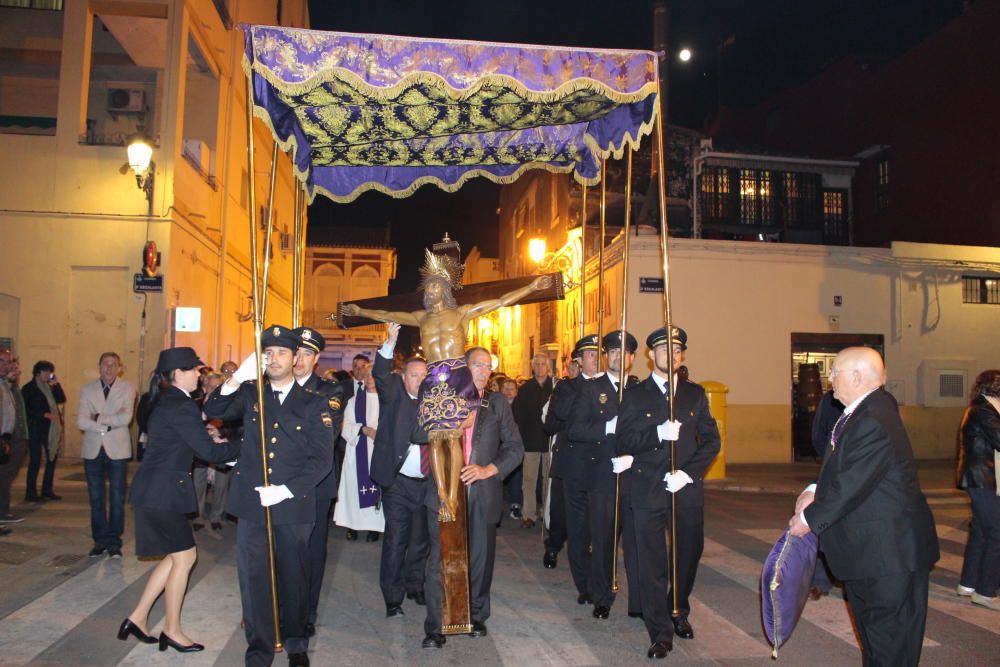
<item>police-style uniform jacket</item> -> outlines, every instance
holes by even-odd
[[[271,507],[272,524],[314,523],[316,516],[316,488],[332,467],[334,441],[336,434],[327,399],[293,382],[283,404],[274,397],[268,382],[264,388],[266,452],[270,484],[286,485],[294,496]],[[212,393],[204,407],[207,417],[215,419],[243,419],[244,433],[240,455],[231,482],[227,511],[239,518],[258,523],[264,523],[264,511],[255,487],[263,485],[256,390],[255,382],[244,382],[233,394],[221,395],[221,387]]]
[[[580,386],[586,380],[582,374],[573,378],[559,381],[554,388],[550,397],[549,406],[543,426],[546,434],[556,436],[551,448],[550,478],[564,478],[565,459],[566,455],[561,453],[567,449],[567,440],[566,427],[572,407]]]
[[[605,373],[597,377],[582,382],[572,404],[566,430],[567,438],[565,450],[559,453],[567,459],[563,462],[563,478],[592,491],[615,493],[615,477],[610,460],[616,455],[615,434],[606,434],[606,426],[608,421],[619,414],[618,395],[611,378]],[[637,381],[634,376],[628,376],[626,387],[633,386]]]
[[[499,471],[497,475],[477,481],[468,487],[469,506],[481,504],[486,520],[494,523],[500,521],[502,510],[502,481],[521,463],[524,453],[522,440],[507,399],[502,393],[486,391],[478,409],[473,431],[470,464],[486,466],[492,463]],[[436,510],[440,505],[436,484],[428,484],[425,506]],[[413,433],[414,442],[427,442],[426,432],[418,425]]]
[[[181,390],[172,386],[163,391],[149,417],[145,457],[131,484],[129,500],[133,505],[171,511],[185,514],[197,511],[197,502],[191,474],[194,457],[212,463],[220,463],[233,460],[240,454],[240,442],[216,444],[208,434],[198,404]]]
[[[720,450],[721,442],[716,422],[710,413],[706,393],[700,385],[687,380],[681,381],[675,376],[677,381],[675,419],[681,423],[679,438],[675,445],[676,457],[675,469],[684,471],[694,480],[675,494],[665,491],[664,477],[671,469],[671,442],[660,440],[656,427],[669,419],[669,402],[652,376],[626,391],[617,427],[616,455],[633,455],[633,465],[621,475],[622,493],[629,498],[633,506],[649,508],[662,508],[670,505],[672,495],[676,495],[679,507],[699,507],[704,505],[703,476]]]
[[[301,386],[306,389],[322,396],[326,401],[328,411],[332,420],[332,427],[335,437],[340,433],[342,425],[344,409],[348,399],[344,398],[345,388],[343,384],[327,381],[313,373]],[[337,476],[334,472],[333,459],[331,456],[331,465],[318,486],[319,492],[324,498],[336,499],[338,490],[338,481]]]

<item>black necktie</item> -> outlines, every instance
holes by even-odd
[[[358,381],[357,384],[357,388],[356,392],[359,393],[363,391],[363,389],[364,385],[362,381]]]
[[[274,390],[273,393],[274,398],[277,402],[281,403],[281,394],[282,392],[278,390]]]
[[[103,385],[103,394],[105,399],[107,399],[109,395],[110,391],[110,386],[108,385]]]

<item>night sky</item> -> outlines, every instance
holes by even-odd
[[[960,12],[962,0],[673,0],[670,4],[670,49],[675,52],[684,46],[693,50],[694,58],[685,65],[673,60],[670,71],[670,122],[702,131],[720,104],[733,107],[753,106],[777,91],[802,83],[842,56],[856,54],[875,59],[892,58]],[[641,49],[652,48],[652,0],[506,0],[501,2],[426,0],[420,2],[392,0],[341,1],[311,0],[310,7],[312,27],[324,30],[572,46]],[[446,230],[461,242],[464,253],[477,244],[486,256],[496,256],[499,187],[479,178],[452,195],[427,185],[408,199],[397,200],[378,193],[366,193],[350,205],[335,204],[319,197],[310,209],[310,241],[336,242],[338,226],[391,226],[391,244],[399,250],[399,269],[390,293],[411,291],[423,248],[438,240]]]

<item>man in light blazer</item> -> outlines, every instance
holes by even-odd
[[[124,511],[127,463],[132,453],[129,426],[133,418],[137,391],[132,384],[119,376],[122,370],[120,356],[114,352],[104,352],[99,359],[100,378],[83,386],[80,391],[77,424],[84,435],[82,451],[91,511],[91,526],[94,546],[89,553],[89,557],[98,557],[105,553],[114,558],[120,558],[124,525]]]

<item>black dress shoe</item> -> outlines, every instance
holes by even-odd
[[[628,615],[629,618],[638,618],[642,620],[643,616],[642,612],[637,612],[629,611],[627,615]]]
[[[358,532],[352,529],[346,529],[346,539],[349,541],[356,541],[358,536]]]
[[[43,493],[41,497],[43,501],[58,501],[62,500],[62,497],[53,493]]]
[[[441,634],[427,634],[422,643],[422,648],[429,649],[441,649],[446,642],[446,637]]]
[[[578,604],[593,604],[593,599],[589,593],[582,593],[578,595],[577,600]]]
[[[366,542],[373,543],[379,541],[380,533],[373,531],[367,531]]]
[[[653,659],[661,659],[666,658],[668,653],[672,650],[672,643],[668,642],[661,642],[654,642],[649,648],[647,652],[647,657]]]
[[[424,606],[426,605],[426,601],[424,592],[415,592],[413,593],[407,593],[406,598],[414,601],[417,605]]]
[[[194,643],[187,645],[182,645],[171,638],[162,632],[159,636],[159,651],[166,651],[167,647],[174,648],[176,651],[184,653],[191,652],[198,652],[203,650],[204,646],[198,643]]]
[[[693,629],[686,617],[674,617],[673,622],[676,636],[685,639],[690,639],[694,638],[694,634]]]
[[[543,557],[543,566],[547,569],[553,569],[557,567],[557,561],[558,553],[550,551],[546,551]]]
[[[223,530],[223,526],[221,522],[211,522],[211,528],[216,531],[221,531]]]
[[[401,604],[388,604],[386,607],[386,617],[388,618],[405,615],[402,608]]]
[[[607,619],[609,616],[610,608],[606,606],[596,606],[593,612],[593,617],[600,619]]]
[[[306,637],[313,637],[316,633],[316,629],[314,623],[306,623],[304,627],[304,632]]]
[[[477,621],[472,621],[472,628],[468,636],[475,637],[482,637],[487,636],[488,633],[487,628],[483,622]]]
[[[307,653],[303,652],[301,653],[289,653],[288,660],[289,667],[309,667],[310,663]]]
[[[113,559],[122,559],[122,553],[120,548],[112,546],[107,548],[107,552],[109,557]]]
[[[199,531],[203,529],[204,528],[204,524],[200,522],[194,522],[193,524],[192,522],[192,527],[193,531]]]
[[[42,497],[37,494],[26,494],[25,498],[25,502],[31,502],[38,503],[42,502]]]
[[[92,558],[99,557],[107,551],[107,547],[100,545],[96,545],[88,552],[88,556]]]
[[[145,633],[132,623],[130,619],[126,618],[121,624],[118,631],[117,636],[119,640],[126,641],[130,634],[143,643],[150,644],[157,643],[157,639]]]

